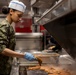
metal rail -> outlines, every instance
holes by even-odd
[[[41,17],[42,18],[40,18],[35,22],[37,23],[50,12],[56,8],[57,8],[65,2],[67,1],[65,0],[63,0],[61,1],[56,4],[51,8],[49,10],[45,11]]]

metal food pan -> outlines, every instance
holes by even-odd
[[[27,73],[27,75],[48,75],[48,73],[42,70],[28,70]]]

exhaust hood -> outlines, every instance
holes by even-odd
[[[40,18],[39,19],[39,20],[35,22],[38,24],[39,24],[43,22],[43,25],[45,28],[55,39],[61,46],[61,47],[65,49],[68,53],[69,54],[75,59],[76,57],[76,5],[75,7],[76,3],[76,0],[65,0],[61,1],[58,5],[54,5],[56,6],[52,8],[45,14]],[[49,21],[44,22],[46,21],[43,19],[46,18],[46,16]],[[46,15],[50,14],[48,15],[51,16],[50,18]]]
[[[76,18],[76,11],[74,11],[70,12],[71,13],[64,15],[66,16],[63,16],[50,22],[48,22],[48,23],[43,25],[46,29],[56,40],[62,47],[63,49],[64,47],[66,51],[74,58],[76,58],[76,20],[75,22]]]
[[[43,15],[34,22],[41,25],[45,24],[51,20],[56,19],[56,18],[61,16],[69,12],[70,10],[71,12],[71,7],[70,0],[62,0],[58,1],[57,3],[54,3],[56,4],[51,7],[52,8],[46,9],[46,11],[42,14]]]
[[[57,0],[35,0],[35,1],[32,5],[33,7],[42,8],[49,8],[54,5],[56,1],[59,1]]]
[[[31,5],[33,9],[34,13],[34,17],[36,18],[40,18],[44,12],[53,6],[58,0],[33,0],[35,1],[31,0]]]

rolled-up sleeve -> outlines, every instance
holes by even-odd
[[[0,27],[0,53],[7,47],[8,43],[9,39],[8,41],[7,34],[7,25],[3,25],[1,26]]]

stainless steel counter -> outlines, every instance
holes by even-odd
[[[52,61],[52,63],[46,63],[46,64],[42,64],[42,65],[47,65],[48,66],[48,65],[50,66],[53,65],[60,68],[68,69],[71,70],[74,73],[74,75],[76,74],[75,70],[76,71],[76,62],[73,60],[73,58],[62,48],[62,52],[59,53],[61,55],[58,58],[57,62],[55,61],[55,59],[52,58],[52,59],[49,60]],[[12,70],[11,70],[11,74],[10,75],[15,75],[16,74],[16,75],[19,75],[19,68],[22,66],[22,69],[24,69],[24,67],[27,67],[28,66],[28,64],[25,64],[25,63],[23,64],[12,65]],[[34,66],[38,64],[29,64],[29,66]],[[21,74],[24,75],[24,74]],[[16,64],[16,63],[15,64]],[[23,73],[23,72],[22,72]],[[73,75],[73,74],[72,75]]]

